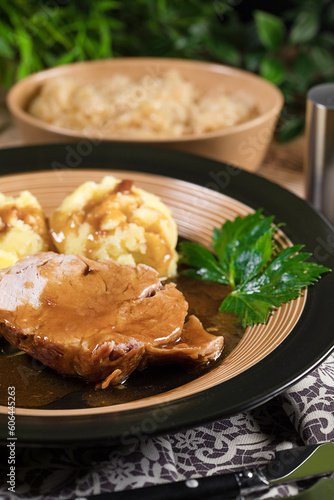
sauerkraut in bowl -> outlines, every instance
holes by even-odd
[[[115,58],[67,64],[38,72],[16,83],[7,95],[7,103],[23,140],[26,144],[45,144],[83,140],[91,142],[93,147],[101,141],[144,144],[183,151],[231,164],[253,171],[259,167],[266,153],[284,102],[283,95],[277,87],[258,75],[224,65],[208,62],[166,58]]]
[[[46,81],[38,94],[32,101],[28,109],[32,115],[48,123],[59,127],[76,131],[103,132],[105,137],[154,138],[178,137],[217,131],[243,123],[259,115],[254,99],[242,89],[227,92],[223,85],[218,86],[207,92],[203,92],[196,85],[185,78],[176,70],[171,69],[160,76],[146,75],[137,80],[123,74],[116,74],[110,78],[95,82],[84,82],[65,76]]]

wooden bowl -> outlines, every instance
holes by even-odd
[[[149,58],[118,58],[69,64],[32,74],[14,85],[8,95],[7,102],[24,142],[28,144],[35,144],[89,140],[105,140],[117,142],[150,144],[189,152],[235,165],[250,171],[256,170],[260,165],[272,138],[276,123],[283,105],[283,96],[278,88],[262,78],[251,73],[218,64],[188,60]],[[222,86],[228,92],[242,90],[253,98],[259,113],[257,117],[239,125],[217,131],[168,139],[154,138],[146,139],[140,138],[104,137],[100,130],[97,135],[79,132],[50,125],[26,112],[30,102],[38,93],[43,84],[48,80],[64,76],[74,78],[83,82],[96,82],[117,74],[123,74],[137,80],[148,74],[152,76],[159,76],[171,69],[176,69],[182,76],[204,92]]]

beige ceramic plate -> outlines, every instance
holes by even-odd
[[[212,229],[220,226],[226,220],[252,213],[253,209],[234,199],[201,186],[175,179],[135,172],[96,170],[60,170],[4,176],[1,179],[1,191],[6,194],[16,195],[23,189],[28,189],[37,197],[47,214],[58,206],[65,196],[71,192],[81,183],[88,180],[98,181],[108,173],[120,178],[132,178],[136,185],[158,195],[171,209],[178,226],[179,236],[210,246]],[[284,305],[274,312],[267,325],[260,325],[247,329],[241,341],[228,357],[220,365],[204,375],[187,384],[156,396],[118,405],[96,408],[63,410],[30,409],[16,408],[17,415],[36,416],[57,416],[94,415],[106,413],[119,415],[126,410],[136,410],[140,408],[155,407],[161,403],[180,400],[185,397],[194,395],[211,388],[245,371],[256,364],[275,349],[289,334],[296,324],[303,310],[306,299],[306,294],[289,303]],[[276,242],[279,247],[284,248],[290,244],[288,238],[280,231],[277,235]],[[7,413],[7,407],[1,407],[0,412]]]

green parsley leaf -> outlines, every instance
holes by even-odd
[[[273,234],[272,217],[264,218],[261,214],[261,209],[257,212],[244,218],[238,217],[232,222],[228,221],[224,224],[220,230],[214,228],[213,237],[213,249],[229,283],[233,287],[248,281],[258,273],[268,261],[273,251],[273,245],[272,238]]]
[[[318,265],[312,262],[306,262],[304,261],[312,255],[308,253],[298,253],[303,245],[296,245],[281,251],[277,256],[259,276],[240,286],[236,287],[224,301],[220,307],[220,311],[226,311],[234,313],[242,318],[242,323],[245,328],[248,325],[252,326],[258,322],[265,323],[273,306],[278,307],[282,304],[298,297],[301,293],[301,288],[312,284],[317,281],[321,273],[329,271],[326,267]]]
[[[213,229],[213,244],[212,248],[216,256],[199,244],[191,242],[184,242],[180,244],[181,262],[196,268],[183,271],[186,275],[204,280],[209,280],[227,284],[234,287],[255,277],[269,260],[273,251],[273,244],[272,240],[273,234],[272,217],[265,218],[261,216],[262,211],[258,210],[257,212],[244,218],[238,217],[232,222],[228,221],[219,229]]]
[[[186,269],[183,273],[190,277],[205,280],[213,281],[224,284],[230,284],[223,268],[212,253],[209,250],[197,243],[189,242],[182,242],[180,247],[182,255],[181,262],[192,266],[197,269]]]
[[[238,217],[233,221],[228,221],[219,229],[214,229],[213,236],[213,253],[199,244],[190,242],[182,242],[180,246],[181,262],[191,267],[183,271],[187,276],[203,280],[208,280],[230,285],[233,289],[220,306],[220,311],[227,311],[238,315],[241,319],[244,327],[258,323],[265,323],[273,307],[277,307],[301,295],[301,289],[316,282],[321,274],[331,270],[327,268],[305,260],[311,257],[311,253],[301,253],[302,245],[294,245],[283,250],[273,257],[274,247],[273,235],[275,227],[273,223],[273,217],[262,217],[262,210],[242,218]]]

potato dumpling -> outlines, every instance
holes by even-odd
[[[102,259],[111,259],[123,264],[135,265],[141,263],[146,264],[156,269],[161,277],[172,276],[176,274],[177,256],[175,249],[177,242],[177,228],[169,209],[158,197],[134,186],[132,181],[126,180],[122,181],[111,176],[106,176],[99,184],[92,182],[86,182],[77,188],[73,193],[66,197],[57,210],[51,214],[49,221],[52,239],[58,251],[65,254],[80,254],[95,260]]]
[[[51,241],[49,235],[44,213],[37,199],[28,191],[23,191],[17,198],[0,193],[0,268],[5,268],[11,266],[21,258],[27,255],[34,254],[39,251],[45,251],[49,250]]]

